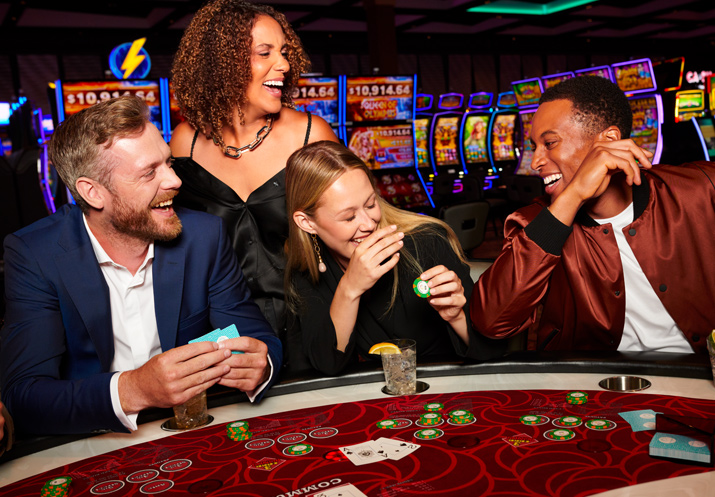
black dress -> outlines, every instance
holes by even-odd
[[[361,298],[355,328],[344,353],[337,350],[337,340],[334,326],[330,317],[330,306],[337,286],[344,273],[321,241],[321,253],[327,268],[326,273],[320,273],[318,285],[313,285],[308,273],[297,273],[292,277],[301,298],[299,318],[304,351],[313,367],[326,374],[337,374],[351,362],[357,361],[359,357],[369,360],[379,360],[378,356],[372,356],[367,352],[372,345],[389,339],[410,338],[417,341],[417,361],[422,362],[431,358],[439,360],[460,360],[466,358],[477,360],[484,360],[503,355],[507,344],[505,340],[495,340],[484,337],[472,328],[469,313],[469,301],[473,288],[469,267],[460,261],[446,238],[446,233],[439,228],[439,233],[424,233],[405,237],[402,251],[408,251],[416,257],[423,271],[441,264],[457,273],[462,282],[467,303],[464,308],[468,324],[469,347],[424,299],[417,296],[413,289],[413,282],[420,274],[408,271],[399,263],[399,289],[393,309],[388,312],[394,278],[392,270],[386,274],[367,292]]]
[[[198,134],[198,130],[193,137],[190,157],[174,157],[173,169],[183,182],[175,201],[178,205],[216,215],[222,218],[253,298],[272,327],[283,343],[287,365],[291,349],[300,351],[300,344],[291,344],[287,329],[283,279],[285,264],[284,246],[288,233],[288,221],[285,196],[285,167],[251,193],[247,199],[241,199],[234,190],[210,173],[193,159],[193,152]],[[304,145],[308,143],[312,119],[309,113]]]

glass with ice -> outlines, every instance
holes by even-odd
[[[394,395],[407,395],[416,393],[416,341],[409,339],[397,339],[386,342],[395,345],[395,348],[386,348],[381,351],[381,356],[386,383],[386,389],[389,394]]]
[[[208,424],[208,416],[206,390],[193,397],[184,403],[173,407],[175,418],[176,428],[181,430],[194,428]]]

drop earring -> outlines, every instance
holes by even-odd
[[[316,253],[318,261],[318,269],[320,273],[325,273],[327,269],[322,259],[321,255],[321,251],[320,247],[318,243],[316,234],[311,234],[312,239],[315,253]]]

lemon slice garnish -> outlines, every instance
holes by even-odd
[[[369,350],[369,354],[400,354],[401,352],[399,348],[394,344],[386,342],[381,342],[373,345]]]

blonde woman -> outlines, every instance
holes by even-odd
[[[439,220],[397,209],[380,198],[368,168],[356,155],[341,145],[321,140],[291,154],[286,167],[286,200],[291,223],[287,245],[286,292],[289,307],[301,324],[303,348],[313,366],[325,374],[337,374],[349,363],[361,357],[369,358],[367,352],[373,344],[393,338],[411,338],[417,341],[418,358],[454,359],[464,357],[483,360],[501,354],[504,343],[483,338],[472,330],[466,307],[473,285],[459,242],[450,228]],[[420,298],[413,290],[413,282],[418,278],[428,282],[430,297]]]

